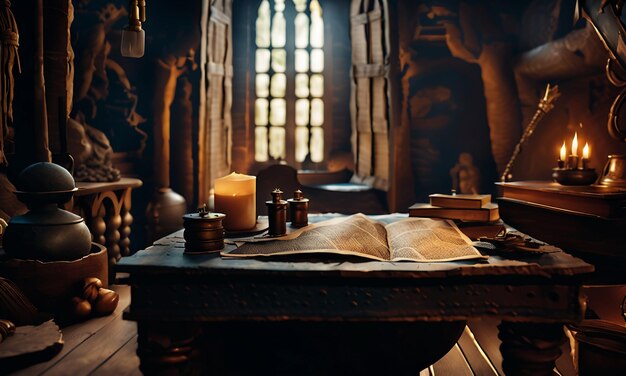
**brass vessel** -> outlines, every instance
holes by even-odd
[[[601,176],[598,181],[598,185],[622,188],[626,188],[626,155],[609,155],[608,160],[604,168]]]
[[[224,235],[223,220],[226,215],[219,213],[210,213],[205,206],[199,208],[197,213],[184,214],[183,218],[185,246],[185,253],[195,254],[200,253],[206,253],[219,251],[224,248]]]
[[[14,258],[21,259],[30,259],[44,261],[70,261],[79,259],[89,254],[91,249],[91,234],[83,218],[58,207],[70,200],[76,190],[74,180],[69,172],[59,165],[47,162],[40,162],[32,165],[23,170],[18,177],[16,185],[18,189],[15,193],[20,201],[24,202],[30,211],[23,215],[14,217],[10,220],[3,237],[3,246],[7,254]]]

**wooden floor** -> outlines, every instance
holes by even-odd
[[[83,323],[70,326],[62,330],[65,344],[61,352],[51,360],[19,371],[14,375],[113,375],[117,376],[140,375],[138,357],[136,356],[137,336],[136,323],[122,319],[122,312],[130,302],[130,290],[128,286],[119,285],[111,287],[120,294],[120,304],[114,313],[110,316],[92,319]],[[443,358],[427,369],[420,372],[418,376],[453,375],[503,375],[499,347],[500,342],[497,338],[496,320],[477,320],[469,322],[457,344]],[[563,346],[563,354],[557,363],[556,375],[570,376],[576,375],[569,354],[569,343]]]

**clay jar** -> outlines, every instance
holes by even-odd
[[[82,217],[57,207],[70,200],[76,190],[74,180],[69,172],[62,167],[53,163],[41,162],[32,165],[23,170],[18,177],[16,184],[18,189],[15,193],[20,201],[24,202],[30,211],[23,215],[14,217],[10,220],[3,238],[3,246],[7,254],[14,258],[23,259],[31,259],[43,261],[72,261],[88,255],[91,249],[91,234]]]

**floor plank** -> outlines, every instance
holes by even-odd
[[[135,322],[118,319],[112,321],[84,342],[60,361],[42,374],[50,376],[63,375],[70,373],[75,376],[83,375],[87,375],[109,359],[113,355],[132,338],[136,335],[137,331]]]
[[[110,375],[121,376],[137,376],[142,375],[139,369],[139,359],[136,354],[137,344],[137,335],[135,335],[117,352],[93,372],[91,376],[106,376]]]
[[[430,376],[445,376],[449,375],[460,376],[475,376],[462,353],[457,343],[443,358],[442,358],[433,365],[430,372],[435,371]]]
[[[103,328],[110,323],[114,321],[122,321],[121,315],[130,302],[130,287],[121,285],[113,285],[109,287],[120,295],[118,306],[112,315],[102,317],[94,318],[82,323],[75,324],[62,329],[64,344],[63,348],[59,354],[49,361],[37,364],[14,373],[17,376],[23,376],[40,375],[55,365]]]
[[[502,368],[502,357],[499,348],[501,342],[498,337],[498,331],[497,326],[501,320],[489,318],[482,318],[484,319],[468,320],[468,326],[474,335],[475,338],[492,364],[500,375],[504,375]]]
[[[469,327],[467,325],[464,331],[458,342],[458,344],[470,367],[475,375],[486,376],[498,376],[498,373],[480,345],[476,340],[474,335]]]
[[[568,337],[566,342],[561,346],[562,354],[560,358],[556,362],[556,367],[559,372],[562,376],[573,376],[577,375],[574,364],[572,356],[570,355],[571,351],[570,342],[570,338]]]

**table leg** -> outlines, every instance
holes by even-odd
[[[541,375],[552,376],[556,361],[561,355],[561,346],[565,340],[565,336],[562,324],[528,323],[519,323],[503,321],[499,326],[499,337],[502,342],[500,349],[503,359],[503,369],[506,375]]]
[[[201,330],[197,325],[186,323],[156,322],[138,322],[138,343],[137,354],[140,359],[140,369],[144,374],[155,375],[203,375],[203,365],[200,347]]]

